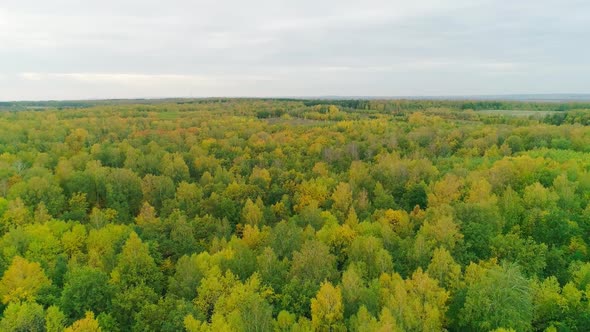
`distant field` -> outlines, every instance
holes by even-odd
[[[167,111],[169,112],[162,112],[157,114],[158,118],[162,120],[173,120],[179,118],[180,115],[179,112],[173,112]]]
[[[477,111],[477,113],[482,113],[492,115],[497,114],[502,115],[506,115],[519,117],[538,116],[542,117],[551,114],[563,112],[564,111],[541,111],[521,110],[479,110],[481,111]]]

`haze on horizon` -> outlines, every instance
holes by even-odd
[[[587,41],[590,25],[590,2],[579,0],[502,1],[478,0],[437,1],[433,0],[297,1],[263,0],[246,1],[184,0],[100,0],[79,1],[4,0],[0,5],[0,101],[24,100],[236,96],[387,96],[516,94],[521,93],[587,93],[590,74],[590,45]]]

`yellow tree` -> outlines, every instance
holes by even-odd
[[[457,264],[449,252],[444,247],[440,247],[434,250],[433,256],[427,269],[427,273],[435,279],[438,280],[440,285],[448,289],[454,289],[458,284],[461,274],[461,268],[459,264]]]
[[[82,128],[76,128],[66,137],[65,142],[72,154],[76,153],[86,146],[88,137],[89,135],[88,131]]]
[[[464,184],[462,179],[455,175],[451,174],[447,174],[443,179],[434,184],[432,191],[428,196],[429,207],[438,206],[445,204],[450,204],[454,202],[458,201],[461,196],[462,192],[461,191]]]
[[[261,224],[263,219],[263,213],[261,210],[252,200],[248,199],[246,202],[244,207],[242,211],[242,217],[245,223],[253,226]]]
[[[358,226],[359,222],[359,220],[355,210],[352,206],[349,210],[347,217],[345,221],[345,224],[354,229],[354,228]]]
[[[19,197],[14,200],[10,200],[5,211],[0,221],[2,224],[2,228],[7,231],[10,227],[14,227],[24,225],[31,221],[31,216],[29,211],[26,207],[24,203]]]
[[[343,322],[343,314],[344,308],[342,302],[342,295],[339,287],[335,287],[329,282],[323,282],[315,298],[311,300],[311,306],[312,324],[315,330],[320,331],[344,331],[345,329]]]
[[[15,256],[10,266],[5,272],[0,282],[0,295],[4,304],[16,301],[34,301],[37,294],[41,288],[48,286],[51,282],[45,275],[39,263],[35,262],[30,262],[19,256]]]
[[[414,257],[418,263],[425,263],[432,255],[434,248],[441,247],[451,251],[455,248],[457,243],[461,241],[463,237],[459,229],[459,225],[449,216],[440,216],[442,217],[437,217],[432,220],[426,220],[417,233],[414,248]]]
[[[272,178],[269,171],[263,168],[255,167],[254,167],[251,174],[249,178],[250,183],[258,186],[262,189],[268,190],[269,189]]]
[[[353,198],[352,197],[352,192],[351,187],[348,183],[340,182],[334,191],[331,197],[334,203],[332,207],[339,218],[343,218],[347,213],[349,209],[352,205]]]
[[[66,328],[64,332],[101,332],[102,330],[99,325],[98,321],[94,318],[94,314],[91,312],[86,312],[85,317],[73,323],[73,325],[67,328]]]
[[[276,330],[282,332],[284,332],[291,331],[293,326],[295,323],[296,315],[289,313],[288,311],[282,310],[278,315],[276,321]]]
[[[438,285],[438,281],[431,278],[419,268],[413,274],[410,279],[404,280],[397,273],[389,274],[382,274],[379,280],[381,287],[381,301],[391,313],[401,328],[408,331],[439,331],[444,329],[445,325],[445,316],[447,308],[447,301],[449,297],[449,293]]]

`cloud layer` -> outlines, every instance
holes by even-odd
[[[124,98],[143,97],[377,95],[381,96],[575,92],[587,94],[590,70],[588,34],[590,29],[590,2],[578,0],[547,1],[456,0],[444,1],[425,0],[307,1],[255,0],[251,1],[171,0],[165,2],[152,0],[54,1],[4,0],[0,9],[0,100],[43,99]]]

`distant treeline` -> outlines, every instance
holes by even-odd
[[[330,104],[346,108],[382,111],[405,111],[412,110],[417,111],[426,110],[432,108],[446,108],[464,110],[472,110],[476,111],[485,110],[519,110],[542,111],[566,111],[580,109],[590,109],[590,103],[573,102],[565,103],[539,102],[499,101],[441,100],[362,100],[305,100],[304,105],[309,106]]]
[[[170,98],[166,99],[117,99],[95,100],[80,100],[58,101],[22,101],[0,102],[0,108],[17,110],[28,109],[45,109],[49,108],[58,109],[85,108],[98,106],[117,105],[148,105],[175,104],[209,104],[213,102],[229,102],[237,99],[231,98],[207,98],[197,99],[175,98]]]
[[[560,111],[558,112],[585,110],[590,109],[590,102],[550,102],[495,100],[452,100],[386,99],[304,99],[282,98],[169,98],[165,99],[126,99],[96,100],[60,101],[36,101],[0,102],[0,109],[16,110],[35,109],[59,109],[86,108],[98,106],[129,105],[195,104],[228,103],[251,101],[293,103],[308,107],[313,106],[323,106],[336,105],[343,111],[352,110],[361,110],[381,112],[405,112],[424,111],[436,109],[447,109],[455,111],[512,110],[550,112]],[[578,119],[567,120],[565,115],[550,115],[546,121],[553,124],[568,123],[583,123]],[[261,110],[258,114],[259,118],[279,117],[285,113],[284,108],[271,110]]]
[[[571,112],[563,113],[556,113],[550,114],[545,117],[544,122],[550,124],[554,125],[571,124],[580,124],[586,126],[590,125],[590,109],[584,110],[576,110]]]

